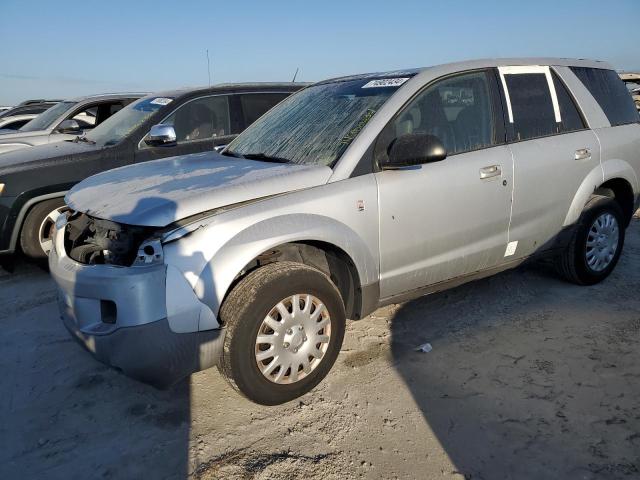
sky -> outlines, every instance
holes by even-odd
[[[153,91],[208,84],[206,50],[209,50],[212,83],[256,81],[290,81],[299,67],[297,81],[316,81],[340,75],[426,66],[467,59],[522,56],[546,56],[588,58],[608,61],[618,70],[640,70],[640,27],[640,0],[550,0],[357,1],[241,1],[87,0],[70,4],[48,1],[0,0],[0,105],[12,105],[28,98],[67,98],[96,93],[128,91]]]

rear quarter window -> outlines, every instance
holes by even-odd
[[[612,126],[615,126],[639,122],[640,118],[631,96],[627,88],[617,74],[611,70],[581,67],[571,67],[572,71],[581,81],[595,99],[604,112]]]

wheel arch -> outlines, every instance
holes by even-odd
[[[621,160],[608,160],[600,166],[594,168],[585,178],[575,194],[563,225],[568,226],[576,223],[587,203],[593,194],[611,196],[619,202],[624,212],[626,221],[630,222],[637,205],[638,197],[638,180],[633,168],[628,162]]]
[[[316,268],[329,277],[339,290],[345,307],[347,318],[359,319],[362,308],[361,286],[360,277],[354,262],[347,252],[336,245],[325,241],[311,240],[301,240],[281,244],[270,248],[251,259],[241,270],[227,290],[225,298],[239,281],[254,270],[268,264],[283,261],[289,261],[299,263]]]
[[[635,197],[633,188],[627,180],[622,178],[613,178],[606,181],[595,190],[594,193],[606,196],[611,196],[618,202],[624,214],[625,226],[629,224],[635,211]]]
[[[292,260],[318,268],[331,278],[344,296],[345,308],[351,318],[360,318],[363,308],[361,294],[362,286],[377,283],[378,264],[374,255],[362,238],[346,225],[332,218],[313,214],[291,214],[263,220],[249,226],[226,241],[203,265],[194,284],[195,294],[217,314],[222,303],[235,284],[248,273],[261,265],[281,260]],[[206,238],[207,232],[201,232],[188,248],[192,249]]]
[[[12,228],[9,244],[9,251],[13,252],[16,250],[22,229],[27,216],[32,209],[38,204],[44,201],[60,198],[64,198],[68,190],[59,191],[43,194],[38,194],[28,199],[20,208],[17,216]]]

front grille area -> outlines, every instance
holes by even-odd
[[[125,266],[130,266],[135,259],[140,244],[151,235],[154,229],[147,227],[132,226],[92,217],[86,214],[77,212],[71,212],[65,228],[64,243],[67,255],[79,263],[92,265],[99,264],[105,264]]]

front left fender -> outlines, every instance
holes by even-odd
[[[205,266],[201,272],[195,290],[197,295],[217,313],[220,305],[233,281],[245,266],[261,253],[287,243],[307,241],[319,241],[334,245],[344,251],[351,259],[356,267],[361,285],[367,285],[378,280],[378,264],[370,249],[358,235],[348,226],[328,217],[312,214],[291,214],[269,219],[255,224],[242,231],[223,246]]]

